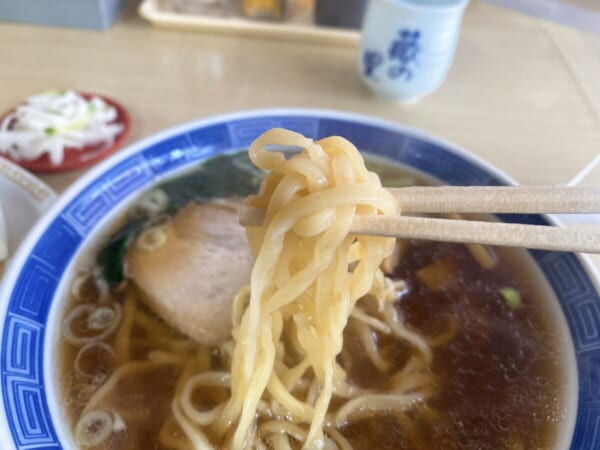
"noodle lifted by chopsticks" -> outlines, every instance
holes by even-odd
[[[305,448],[321,448],[323,444],[323,428],[332,394],[347,396],[350,389],[346,384],[345,372],[336,362],[336,356],[342,351],[344,329],[357,301],[371,290],[376,271],[383,260],[393,249],[394,239],[377,237],[348,235],[354,215],[392,215],[396,213],[395,201],[382,186],[377,175],[368,171],[360,154],[351,143],[340,137],[327,138],[316,143],[298,134],[276,128],[260,136],[250,148],[250,158],[255,165],[268,172],[258,195],[249,197],[245,204],[266,211],[263,225],[247,229],[249,241],[256,258],[251,280],[250,301],[239,323],[235,325],[233,335],[236,341],[231,371],[232,379],[231,397],[218,424],[223,427],[232,422],[238,423],[232,442],[233,448],[242,448],[253,431],[256,412],[265,391],[301,421],[310,423],[310,428],[304,444]],[[299,366],[289,368],[284,364],[285,348],[282,339],[285,324],[293,327],[302,361]],[[310,369],[314,373],[317,393],[314,403],[300,400],[290,394],[296,382]],[[286,160],[283,152],[269,152],[264,148],[269,145],[302,147],[302,152]]]

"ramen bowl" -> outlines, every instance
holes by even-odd
[[[76,448],[65,414],[58,382],[57,343],[62,331],[60,325],[71,281],[82,257],[96,248],[112,223],[140,197],[141,193],[157,183],[188,171],[202,161],[221,153],[245,149],[261,132],[274,127],[288,128],[313,138],[340,135],[352,141],[361,151],[390,159],[451,185],[512,185],[514,181],[483,161],[456,147],[419,131],[393,123],[367,117],[328,111],[306,110],[267,110],[233,114],[194,122],[160,133],[133,145],[99,165],[71,187],[36,225],[18,251],[6,276],[0,298],[0,322],[2,331],[0,349],[0,447],[5,450]],[[564,394],[565,415],[556,434],[556,449],[596,448],[600,444],[598,426],[600,394],[597,381],[598,363],[600,359],[600,299],[598,293],[598,275],[586,258],[574,254],[543,251],[524,252],[546,295],[547,309],[553,318],[556,335],[563,348],[566,383]],[[540,225],[554,223],[552,217],[538,216],[502,215],[499,220]]]

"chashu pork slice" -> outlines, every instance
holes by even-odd
[[[233,299],[240,288],[249,284],[253,260],[247,241],[244,228],[239,224],[237,207],[228,204],[191,202],[177,213],[171,222],[161,228],[164,233],[164,243],[151,249],[139,242],[146,237],[142,234],[130,245],[126,258],[129,276],[141,290],[148,306],[168,323],[198,342],[210,345],[217,345],[227,340],[231,334]]]

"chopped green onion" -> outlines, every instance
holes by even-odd
[[[114,323],[117,318],[116,312],[112,309],[108,307],[100,307],[94,311],[88,316],[87,325],[90,330],[104,330],[110,327]]]
[[[515,289],[510,287],[506,287],[499,290],[499,291],[509,307],[514,310],[518,309],[522,307],[522,301],[520,293]]]
[[[159,248],[165,244],[167,240],[167,236],[164,230],[159,227],[154,227],[148,229],[141,233],[139,237],[137,242],[137,246],[143,250],[149,252],[151,252]]]
[[[80,446],[87,447],[91,447],[99,445],[108,439],[113,432],[113,419],[107,411],[101,410],[92,410],[84,415],[77,424],[75,431],[75,439]]]
[[[44,129],[45,134],[49,136],[51,136],[55,134],[56,133],[56,129],[52,127],[48,127]]]
[[[136,205],[136,209],[137,209],[146,216],[153,217],[165,212],[169,205],[169,197],[162,189],[158,188],[149,192],[142,197]]]

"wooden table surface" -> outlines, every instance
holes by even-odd
[[[133,126],[131,142],[182,122],[221,113],[255,108],[284,107],[329,108],[376,116],[420,128],[459,145],[484,158],[523,184],[548,184],[566,182],[600,152],[600,37],[495,6],[480,0],[471,0],[465,16],[454,64],[446,82],[437,92],[415,105],[401,105],[376,99],[361,83],[356,68],[356,49],[211,35],[155,29],[137,17],[135,2],[131,2],[115,25],[107,32],[83,31],[4,23],[0,24],[0,108],[8,109],[29,95],[51,88],[71,88],[101,93],[118,99],[130,110]],[[82,174],[83,170],[40,177],[60,193]],[[585,182],[600,184],[600,170],[596,170]]]

